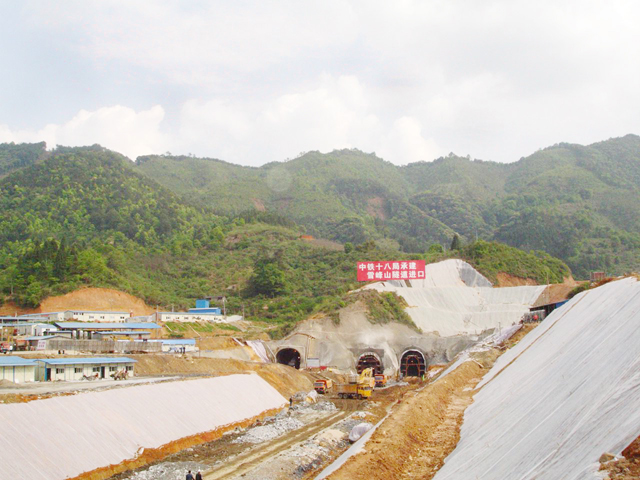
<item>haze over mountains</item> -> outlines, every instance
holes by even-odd
[[[476,238],[499,241],[526,250],[543,250],[566,261],[577,276],[584,277],[593,269],[617,273],[638,269],[640,238],[640,136],[628,135],[586,146],[559,143],[511,164],[472,160],[453,155],[430,162],[421,162],[398,167],[375,156],[355,150],[342,150],[325,154],[310,152],[286,163],[271,163],[258,168],[237,166],[219,160],[177,156],[143,156],[136,160],[137,169],[176,193],[223,214],[235,214],[252,209],[274,211],[306,227],[310,234],[343,242],[361,243],[369,238],[387,239],[404,251],[415,252],[425,251],[433,242],[448,246],[455,231],[469,241]]]

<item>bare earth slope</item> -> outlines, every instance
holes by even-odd
[[[155,308],[145,304],[144,301],[134,296],[114,289],[102,288],[84,288],[59,296],[49,297],[43,300],[40,306],[36,309],[19,308],[12,304],[7,304],[0,306],[0,314],[12,315],[16,313],[20,314],[29,313],[52,312],[70,310],[122,311],[132,312],[134,316],[139,315],[148,315],[154,312]]]

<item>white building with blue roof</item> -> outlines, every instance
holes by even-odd
[[[109,332],[113,335],[116,332],[130,332],[134,332],[133,335],[139,334],[142,338],[149,335],[156,334],[160,332],[161,327],[155,323],[149,322],[112,323],[70,322],[54,322],[60,332],[69,332],[72,338],[80,339],[81,338],[88,338],[86,339],[98,338],[101,332]]]
[[[36,361],[12,355],[10,356],[0,356],[0,380],[7,380],[16,383],[35,382],[35,372],[37,365]]]
[[[134,375],[134,366],[136,360],[126,357],[88,357],[84,358],[65,358],[43,359],[34,359],[37,363],[35,378],[39,381],[73,381],[82,380],[83,376],[91,377],[97,375],[97,379],[104,379],[109,377],[119,371],[126,370],[129,376]]]

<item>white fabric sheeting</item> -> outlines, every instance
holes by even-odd
[[[267,410],[284,406],[287,400],[258,375],[247,375],[232,375],[206,379],[170,382],[160,384],[130,387],[33,401],[28,403],[0,405],[0,480],[21,478],[55,480],[73,477],[85,472],[133,458],[141,448],[156,448],[178,439],[205,432],[255,416]]]
[[[258,357],[265,363],[271,363],[267,353],[263,342],[259,340],[247,340],[247,345],[251,347]]]
[[[426,280],[411,281],[411,287],[407,287],[403,281],[383,282],[374,283],[364,287],[384,292],[394,292],[405,299],[409,306],[406,310],[416,325],[424,332],[438,332],[442,337],[463,334],[478,334],[485,330],[510,326],[519,321],[535,302],[544,290],[546,286],[528,286],[497,288],[491,288],[490,283],[467,263],[457,259],[453,259],[426,266]]]
[[[545,478],[550,480],[597,479],[598,458],[605,452],[618,454],[640,434],[640,285],[633,277],[614,282],[581,294],[554,312],[516,346],[501,357],[484,379],[472,405],[466,410],[459,443],[434,480],[450,480],[478,478],[489,480]]]

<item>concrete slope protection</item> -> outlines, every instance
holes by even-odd
[[[524,313],[533,305],[544,290],[545,286],[528,286],[492,288],[491,283],[466,262],[456,259],[452,259],[426,266],[425,280],[378,282],[364,287],[383,292],[394,292],[405,300],[408,305],[407,312],[418,327],[425,333],[436,332],[442,336],[478,334],[486,330],[505,327],[519,321]]]
[[[179,439],[206,432],[256,416],[268,410],[281,407],[287,400],[258,375],[230,375],[220,377],[114,389],[105,391],[58,397],[21,404],[0,405],[0,479],[24,478],[54,480],[68,478],[133,458],[144,449],[157,448]]]
[[[404,298],[408,305],[405,310],[422,333],[400,323],[373,324],[369,320],[366,304],[360,300],[340,310],[338,325],[328,318],[311,318],[300,324],[290,337],[270,343],[278,362],[300,368],[311,366],[310,359],[317,365],[333,367],[343,371],[361,371],[364,367],[373,366],[379,374],[408,376],[422,376],[430,363],[448,363],[458,353],[497,329],[501,331],[518,323],[544,290],[544,286],[492,288],[489,281],[464,261],[452,259],[426,266],[424,280],[378,282],[363,287],[384,292],[394,292]]]
[[[639,435],[640,427],[640,283],[634,278],[626,278],[580,294],[554,312],[516,346],[501,357],[479,385],[472,405],[466,410],[459,443],[434,478],[438,480],[469,479],[535,479],[562,480],[603,478],[597,473],[600,455],[609,452],[617,455]]]

